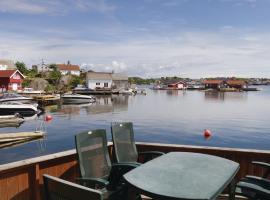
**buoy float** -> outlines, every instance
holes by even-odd
[[[51,121],[52,120],[52,116],[50,115],[46,115],[45,117],[45,121]]]
[[[204,135],[205,139],[207,139],[211,137],[212,135],[211,131],[209,129],[205,129],[204,131]]]

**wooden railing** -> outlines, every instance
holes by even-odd
[[[66,151],[36,158],[27,159],[27,160],[0,165],[0,200],[36,200],[43,199],[43,185],[42,174],[48,174],[62,178],[73,182],[79,175],[78,163],[77,165],[75,150]],[[165,144],[147,143],[137,143],[138,151],[153,150],[166,152],[177,151],[194,152],[214,155],[226,158],[238,162],[240,165],[240,170],[236,177],[239,179],[247,174],[262,175],[263,170],[253,166],[249,163],[253,160],[268,162],[270,162],[270,151],[248,150],[224,148],[206,147],[179,145]],[[111,142],[108,146],[112,156],[112,145]]]

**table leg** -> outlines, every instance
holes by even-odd
[[[236,182],[234,178],[229,185],[229,200],[235,200],[235,194]]]

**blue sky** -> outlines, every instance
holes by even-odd
[[[92,69],[96,71],[115,71],[143,77],[178,76],[196,78],[214,76],[270,77],[270,28],[269,24],[270,14],[270,0],[109,0],[10,0],[0,0],[0,58],[23,61],[29,65],[40,63],[42,58],[48,63],[63,63],[69,60],[74,64],[78,64],[85,68]]]

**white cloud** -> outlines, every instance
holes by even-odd
[[[1,0],[0,3],[0,11],[3,12],[19,13],[38,14],[48,13],[47,7],[43,5],[38,3],[39,4],[30,1],[22,0]]]
[[[117,8],[113,6],[111,6],[104,1],[106,0],[64,0],[66,1],[60,0],[45,0],[47,1],[39,0],[0,0],[0,12],[13,13],[31,14],[32,15],[39,14],[60,15],[64,15],[68,13],[69,12],[74,12],[74,10],[83,11],[92,11],[104,13],[110,12],[115,10]]]
[[[135,75],[147,77],[172,76],[176,75],[190,77],[225,76],[266,77],[270,77],[270,62],[269,58],[270,50],[270,34],[266,33],[246,32],[237,30],[235,34],[224,32],[180,32],[171,37],[162,37],[152,35],[151,39],[147,38],[134,38],[127,41],[107,42],[100,42],[80,39],[48,38],[45,40],[41,38],[25,37],[19,37],[12,35],[4,35],[0,33],[0,57],[24,61],[29,64],[36,64],[43,58],[48,62],[65,62],[70,59],[72,63],[82,64],[83,67],[87,67],[96,71],[108,71],[125,72],[131,75]]]

